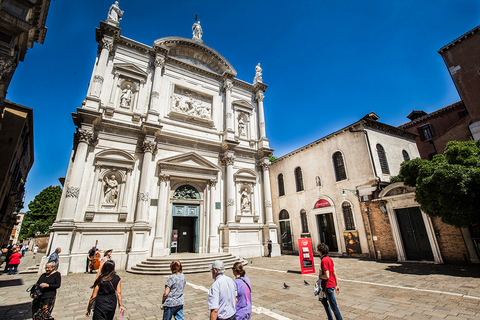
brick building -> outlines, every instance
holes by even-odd
[[[443,152],[448,141],[455,140],[466,141],[472,139],[469,129],[469,125],[472,119],[466,110],[462,100],[450,105],[427,114],[426,112],[419,110],[413,110],[407,117],[410,121],[397,127],[399,128],[419,135],[415,139],[420,155],[422,159],[432,159],[433,155]]]

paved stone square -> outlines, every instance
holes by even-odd
[[[336,297],[344,319],[480,319],[480,267],[368,261],[351,258],[333,258],[338,274],[341,293]],[[252,319],[327,319],[321,303],[313,296],[313,287],[317,275],[303,275],[286,271],[291,270],[299,270],[299,258],[295,256],[282,256],[273,258],[252,258],[246,268],[246,272],[252,283],[252,292],[254,308]],[[122,319],[161,319],[163,313],[159,308],[167,276],[157,276],[135,275],[120,271],[122,279],[122,291],[126,313]],[[62,277],[62,287],[58,290],[57,300],[53,315],[57,319],[89,319],[84,316],[95,275],[81,273]],[[34,274],[9,275],[0,275],[0,319],[31,319],[30,304],[31,300],[25,290],[39,278]],[[187,285],[184,290],[186,303],[184,307],[185,319],[208,319],[207,291],[213,281],[209,273],[187,274]],[[23,268],[34,262],[28,254],[23,262]],[[320,259],[315,258],[317,268]],[[291,288],[283,289],[285,283]],[[233,277],[229,269],[226,274]],[[304,280],[310,284],[305,286]]]

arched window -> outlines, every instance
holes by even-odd
[[[344,162],[342,152],[338,151],[333,154],[333,161],[335,173],[336,181],[346,180],[346,174]]]
[[[279,174],[277,178],[278,188],[278,192],[279,196],[284,196],[285,194],[284,183],[283,174]]]
[[[355,225],[353,217],[353,215],[350,203],[346,202],[345,201],[342,205],[342,210],[344,218],[345,225],[345,229],[348,230],[355,230]]]
[[[322,186],[321,185],[321,180],[319,176],[318,175],[315,179],[316,185],[318,187]]]
[[[409,161],[410,159],[410,157],[407,151],[405,150],[403,150],[402,153],[404,160],[405,161]]]
[[[279,216],[279,220],[287,220],[289,219],[289,215],[287,211],[283,209],[283,210],[280,211]]]
[[[381,168],[381,170],[383,174],[390,174],[387,159],[384,148],[379,144],[376,145],[377,151],[377,152]]]
[[[302,233],[308,233],[309,231],[308,226],[308,222],[306,212],[305,210],[301,210],[300,214],[302,230]]]
[[[302,171],[300,167],[296,167],[294,174],[295,172],[296,190],[297,192],[305,190],[304,189],[303,180]]]
[[[183,185],[176,189],[174,193],[173,198],[178,199],[200,199],[200,195],[198,191],[193,187],[189,185]]]

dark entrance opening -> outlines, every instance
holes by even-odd
[[[282,210],[279,215],[279,221],[281,237],[281,252],[284,254],[294,253],[293,246],[292,237],[288,212],[286,210]]]
[[[186,252],[194,253],[195,249],[196,235],[195,236],[196,217],[183,217],[173,216],[173,229],[178,231],[178,236],[177,253]]]
[[[401,234],[407,260],[421,261],[422,260],[433,261],[434,259],[428,236],[420,209],[416,206],[411,208],[397,209],[395,210],[400,231]]]
[[[338,252],[338,248],[336,235],[335,230],[332,213],[328,213],[324,214],[317,215],[317,219],[319,234],[320,243],[324,243],[328,245],[330,252]]]

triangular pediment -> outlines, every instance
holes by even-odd
[[[122,72],[134,74],[138,76],[145,77],[147,76],[147,72],[142,69],[136,65],[131,63],[117,63],[113,65],[114,69],[124,71]]]
[[[129,153],[123,150],[115,149],[109,149],[101,151],[95,155],[95,165],[117,167],[132,168],[135,162],[135,158]]]
[[[159,166],[161,171],[167,170],[174,171],[200,171],[213,173],[217,173],[221,169],[217,166],[203,157],[194,152],[183,154],[163,159],[158,161]]]
[[[232,102],[233,105],[240,106],[246,108],[250,110],[253,110],[254,108],[254,106],[248,102],[244,100],[236,100]]]

